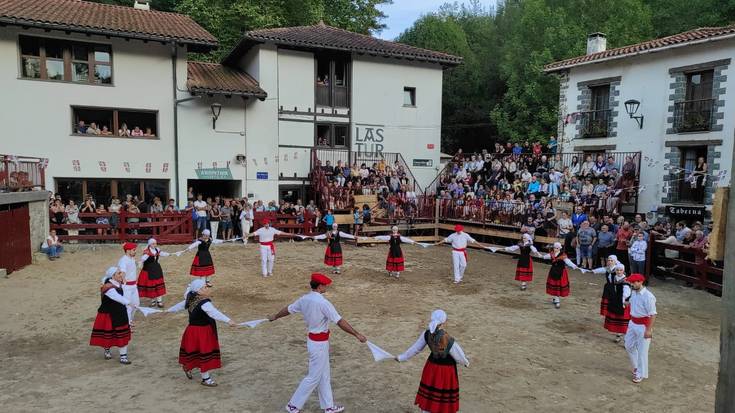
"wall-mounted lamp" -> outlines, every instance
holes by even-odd
[[[213,118],[213,130],[216,129],[216,122],[221,113],[222,105],[219,103],[217,103],[216,102],[211,104],[211,109]]]
[[[631,119],[635,119],[639,125],[639,129],[642,129],[643,125],[644,116],[642,115],[634,116],[637,112],[641,103],[637,100],[631,99],[624,102],[625,108]]]

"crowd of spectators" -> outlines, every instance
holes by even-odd
[[[79,120],[75,128],[75,133],[82,135],[118,136],[125,137],[154,137],[156,136],[151,127],[142,128],[136,125],[131,129],[128,126],[124,121],[116,133],[109,129],[107,125],[99,125],[95,122],[91,122],[88,124],[83,120]]]

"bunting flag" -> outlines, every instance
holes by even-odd
[[[48,167],[49,159],[50,158],[42,158],[39,165],[41,169],[45,169]]]
[[[128,162],[123,162],[123,168],[125,172],[130,173],[130,163]]]
[[[376,363],[384,360],[395,359],[395,356],[389,353],[378,346],[374,344],[368,341],[366,343],[372,354]]]
[[[162,165],[162,173],[167,173],[169,168],[169,164],[168,162],[164,162]]]
[[[150,173],[152,169],[152,163],[148,162],[146,163],[145,164],[145,171],[146,173]]]
[[[72,160],[73,171],[76,172],[80,172],[81,170],[80,160]]]
[[[107,166],[105,161],[100,161],[98,162],[99,166],[101,172],[107,172]]]

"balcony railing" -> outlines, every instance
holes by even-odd
[[[581,123],[582,127],[581,134],[583,138],[597,138],[609,136],[610,127],[612,116],[612,112],[609,108],[605,110],[599,110],[583,112],[580,113],[581,117]]]
[[[349,99],[349,88],[345,86],[334,86],[318,84],[316,86],[316,101],[318,106],[323,106],[339,108],[350,108]]]
[[[701,99],[699,100],[693,100],[676,102],[674,108],[674,122],[673,126],[676,132],[685,132],[710,131],[714,122],[714,99]]]
[[[39,158],[19,156],[7,155],[0,154],[0,192],[31,190],[35,188],[45,189],[45,170],[48,160]]]

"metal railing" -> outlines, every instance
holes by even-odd
[[[30,190],[34,188],[38,188],[45,189],[45,169],[49,160],[40,158],[0,154],[0,191],[5,192]]]
[[[612,117],[612,112],[609,108],[605,110],[599,110],[580,112],[580,121],[582,126],[581,135],[584,138],[597,138],[610,136],[609,135]]]
[[[694,100],[675,102],[674,107],[674,120],[673,127],[676,132],[683,132],[710,131],[714,123],[714,111],[715,107],[714,103],[715,99],[701,99]]]

